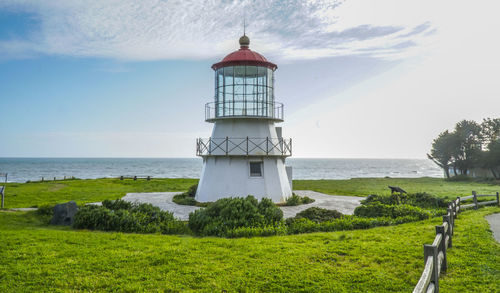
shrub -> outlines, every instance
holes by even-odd
[[[181,205],[197,206],[197,202],[194,198],[194,197],[187,196],[186,193],[181,193],[183,194],[175,194],[172,200],[173,202],[178,204]]]
[[[312,207],[298,213],[295,217],[296,218],[305,218],[318,223],[328,221],[334,219],[341,218],[342,214],[339,212],[335,210],[330,210],[316,207]]]
[[[302,197],[298,196],[297,194],[293,193],[292,196],[289,197],[284,204],[284,206],[297,206],[302,204],[306,204],[314,202],[314,199],[312,199],[306,196]]]
[[[195,197],[198,185],[199,184],[195,184],[195,185],[190,186],[188,190],[185,194],[190,197],[194,198]]]
[[[388,205],[382,204],[378,202],[374,202],[367,205],[358,206],[354,211],[354,215],[367,218],[374,217],[387,217],[396,218],[400,217],[409,216],[416,217],[420,219],[426,219],[430,217],[430,213],[420,208],[408,205]]]
[[[35,213],[40,216],[45,216],[52,217],[54,213],[54,206],[52,205],[43,205],[39,207],[38,208]]]
[[[245,227],[256,227],[273,226],[278,224],[282,221],[283,215],[282,211],[277,207],[268,199],[262,199],[260,203],[252,196],[248,196],[245,198],[224,198],[218,200],[206,208],[197,210],[189,215],[189,228],[198,235],[208,235],[225,236],[228,231],[236,228]]]
[[[46,223],[50,223],[52,216],[53,218],[54,210],[54,206],[52,205],[43,205],[39,207],[38,208],[35,212],[35,213],[41,220],[42,221]]]
[[[343,216],[343,217],[329,221],[317,223],[306,218],[301,218],[295,219],[288,224],[288,234],[293,234],[317,232],[328,232],[361,229],[366,229],[381,226],[386,226],[412,222],[420,220],[418,217],[412,216],[406,216],[393,219],[389,217],[365,218],[354,216]]]
[[[101,206],[87,205],[80,208],[75,216],[74,220],[73,227],[79,229],[86,229],[108,231],[147,233],[161,233],[166,234],[189,233],[188,229],[186,225],[180,221],[174,219],[173,214],[165,211],[161,211],[161,209],[150,204],[136,204],[134,203],[126,204],[122,201],[108,201]]]
[[[132,207],[132,203],[121,199],[118,199],[114,200],[104,200],[101,205],[108,209],[113,210],[117,210],[124,209],[128,210]]]
[[[419,207],[426,208],[432,208],[447,207],[449,199],[445,197],[442,198],[434,196],[424,192],[425,193],[419,193],[403,195],[392,195],[388,196],[370,195],[364,200],[363,199],[362,204],[366,205],[377,202],[382,204],[389,205],[406,204]]]
[[[196,194],[198,184],[196,184],[189,187],[188,191],[185,192],[180,194],[174,195],[173,199],[172,201],[180,205],[186,205],[195,206],[199,203],[194,199]]]

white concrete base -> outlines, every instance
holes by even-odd
[[[213,202],[221,198],[234,197],[245,197],[248,195],[252,195],[258,199],[269,198],[276,203],[283,202],[292,194],[285,167],[284,159],[275,157],[265,157],[261,158],[255,157],[205,157],[201,178],[198,185],[197,193],[195,199],[199,202]],[[263,163],[262,177],[250,177],[249,163],[254,161]]]

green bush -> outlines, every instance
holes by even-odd
[[[189,196],[185,193],[181,193],[183,194],[175,194],[172,200],[173,202],[178,204],[181,205],[197,206],[197,201],[192,197]]]
[[[369,195],[366,199],[362,201],[362,204],[366,205],[377,202],[382,204],[389,205],[406,204],[423,208],[434,208],[447,207],[448,203],[450,200],[446,197],[437,197],[427,193],[414,193],[416,194],[398,195],[383,196],[377,195]]]
[[[206,208],[197,210],[189,215],[189,228],[195,233],[199,235],[205,235],[226,236],[229,230],[231,230],[242,227],[257,227],[274,226],[280,224],[283,218],[283,213],[270,199],[264,198],[260,202],[252,196],[248,196],[245,198],[224,198],[218,200]]]
[[[177,203],[177,204],[182,205],[196,206],[199,203],[194,199],[196,194],[198,184],[196,184],[189,187],[188,191],[185,192],[180,194],[174,195],[172,202]]]
[[[195,185],[190,186],[188,190],[185,194],[190,197],[194,198],[195,197],[198,185],[199,184],[195,184]]]
[[[314,202],[314,199],[312,199],[306,196],[302,197],[298,196],[297,194],[293,193],[292,196],[289,197],[284,204],[284,206],[297,206],[303,204],[308,204]]]
[[[430,217],[430,213],[418,207],[407,205],[388,205],[382,204],[378,202],[374,202],[367,205],[362,205],[357,207],[354,211],[354,215],[361,217],[369,218],[378,217],[386,217],[395,218],[407,216],[415,217],[419,219],[427,219]]]
[[[312,207],[298,213],[295,217],[296,218],[305,218],[318,223],[328,221],[334,219],[341,218],[342,214],[339,212],[335,210],[330,210],[316,207]]]
[[[50,223],[52,216],[53,218],[54,210],[54,206],[52,205],[43,205],[39,207],[38,208],[35,212],[35,213],[41,220],[42,221],[46,223]]]
[[[114,200],[104,200],[101,205],[108,209],[113,210],[117,210],[124,209],[128,210],[132,207],[132,203],[121,199],[118,199]]]
[[[188,233],[189,231],[186,225],[180,221],[174,219],[173,214],[165,211],[161,211],[161,209],[150,204],[124,204],[124,201],[116,200],[118,201],[109,201],[103,204],[103,206],[87,205],[80,208],[75,216],[74,220],[73,227],[79,229],[126,232],[145,233],[158,233],[169,234]]]
[[[317,232],[328,232],[349,230],[362,229],[367,229],[380,226],[386,226],[412,222],[420,220],[418,217],[412,216],[407,216],[396,218],[385,217],[371,218],[365,218],[354,216],[343,216],[343,217],[329,221],[317,223],[306,218],[298,218],[288,223],[288,234],[293,234]]]

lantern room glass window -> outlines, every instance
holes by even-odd
[[[220,68],[215,71],[215,95],[216,117],[237,116],[249,116],[272,117],[274,105],[274,92],[273,88],[274,76],[273,70],[266,67],[258,66],[249,66],[243,65],[241,66],[230,66]]]

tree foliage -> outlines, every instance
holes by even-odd
[[[500,179],[500,118],[485,118],[481,124],[471,120],[463,120],[457,123],[453,131],[446,130],[438,135],[438,137],[433,141],[431,151],[427,156],[430,159],[445,171],[447,178],[450,178],[450,168],[456,176],[458,174],[467,175],[472,168],[488,168],[496,179]]]

